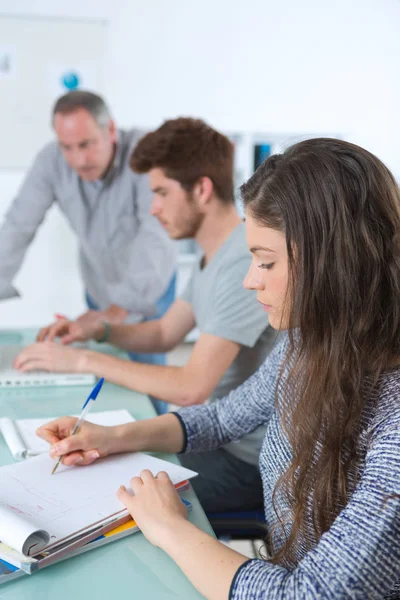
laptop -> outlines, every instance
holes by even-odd
[[[33,371],[22,373],[12,367],[15,358],[23,349],[25,345],[15,344],[6,345],[0,345],[0,388],[43,386],[56,386],[93,385],[96,379],[93,374],[75,373],[55,373],[43,371]]]

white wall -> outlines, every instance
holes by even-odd
[[[185,0],[109,1],[36,0],[34,9],[31,0],[15,2],[0,0],[0,13],[36,14],[81,17],[110,18],[108,61],[106,65],[107,97],[120,125],[157,126],[162,119],[182,115],[201,116],[219,128],[230,131],[313,132],[337,131],[379,155],[399,177],[400,173],[398,142],[400,138],[400,120],[397,113],[400,105],[400,2],[396,0],[336,0],[330,3],[317,0],[249,0],[241,2],[207,0],[197,3]],[[59,215],[52,214],[39,233],[16,283],[25,293],[24,299],[3,304],[0,308],[0,326],[47,322],[56,310],[73,315],[82,308],[81,290],[74,266],[76,251],[71,234]],[[1,209],[5,210],[23,173],[0,173]]]
[[[157,125],[160,119],[180,114],[199,115],[207,118],[218,127],[230,130],[283,131],[335,131],[349,133],[351,137],[374,151],[399,173],[397,145],[400,131],[400,121],[397,113],[400,101],[400,2],[396,0],[337,0],[330,2],[315,0],[252,0],[237,2],[229,0],[204,0],[200,3],[177,0],[168,2],[154,1],[122,3],[112,23],[110,63],[116,66],[110,70],[110,100],[121,121],[126,125],[136,119],[150,126]]]

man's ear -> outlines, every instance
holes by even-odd
[[[108,131],[112,142],[115,143],[117,139],[117,128],[114,120],[112,119],[110,119],[107,128],[108,126]]]
[[[209,177],[205,176],[199,179],[194,186],[192,192],[198,203],[202,206],[206,206],[209,202],[214,192],[214,186],[212,181]]]

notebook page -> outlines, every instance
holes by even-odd
[[[34,522],[36,528],[41,528],[50,533],[50,545],[124,510],[123,506],[116,497],[116,492],[121,484],[130,489],[130,479],[140,474],[143,469],[148,469],[155,474],[162,470],[167,472],[174,484],[193,477],[196,473],[188,469],[142,453],[135,453],[107,457],[98,461],[87,467],[65,467],[61,463],[55,475],[50,474],[55,463],[47,454],[0,468],[0,508],[18,513],[25,520]]]
[[[26,450],[28,450],[30,455],[45,453],[49,452],[49,444],[36,435],[36,429],[41,426],[56,418],[57,417],[50,417],[43,419],[20,419],[15,422],[20,436],[24,443]],[[135,420],[127,410],[117,410],[113,411],[90,412],[85,420],[101,425],[112,426],[119,425],[131,422]],[[10,448],[14,456],[14,451]]]
[[[0,513],[1,541],[21,553],[26,555],[33,553],[38,552],[48,544],[49,540],[49,536],[47,532],[42,529],[32,520],[26,520],[16,511],[0,505]]]

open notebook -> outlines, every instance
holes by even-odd
[[[31,575],[37,571],[69,558],[73,557],[124,538],[138,532],[139,528],[133,519],[129,519],[128,521],[110,530],[105,528],[89,541],[82,544],[74,544],[68,545],[60,551],[55,550],[51,553],[43,552],[37,560],[31,559],[13,551],[0,542],[0,585],[11,581],[25,575]],[[179,492],[184,491],[189,486],[188,482],[183,482],[184,485],[175,486]],[[193,507],[188,500],[181,498],[189,513]]]
[[[4,417],[0,419],[0,430],[15,460],[20,460],[28,457],[50,452],[48,443],[43,440],[36,435],[36,429],[57,417],[51,417],[43,419],[26,419],[14,420]],[[100,425],[113,426],[135,421],[127,410],[116,410],[114,411],[93,412],[88,414],[86,420]]]
[[[66,467],[61,464],[55,475],[50,475],[55,462],[47,455],[38,456],[30,460],[12,464],[0,468],[0,541],[11,548],[34,561],[45,552],[53,551],[77,539],[95,532],[93,539],[98,535],[97,531],[106,527],[111,529],[129,517],[128,513],[116,497],[116,492],[120,485],[125,485],[130,490],[130,479],[140,474],[143,469],[149,469],[154,475],[161,471],[166,471],[175,485],[194,477],[197,473],[180,466],[143,453],[134,453],[107,457],[87,467]]]

